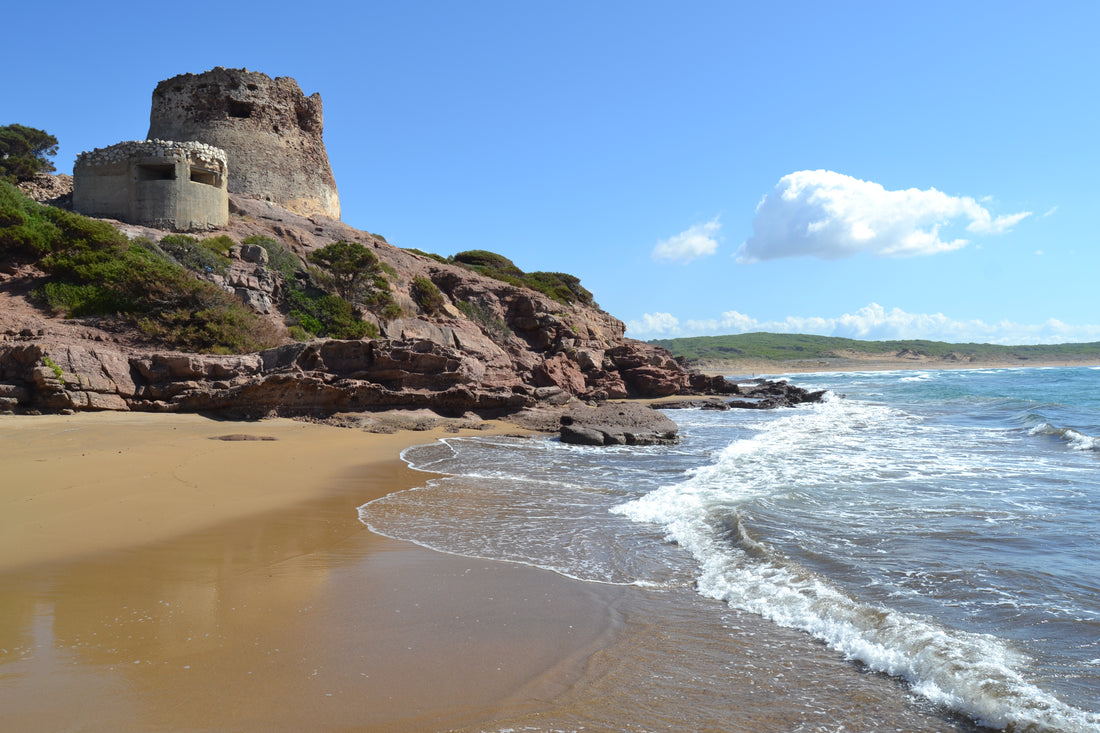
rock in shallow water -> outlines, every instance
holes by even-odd
[[[605,403],[595,407],[584,405],[574,405],[561,416],[560,434],[562,442],[571,444],[604,446],[609,445],[643,445],[670,444],[678,441],[678,428],[674,422],[659,412],[647,406],[633,403]]]

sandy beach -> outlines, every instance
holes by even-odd
[[[413,471],[397,458],[401,449],[454,435],[440,431],[381,434],[282,420],[232,424],[192,415],[84,414],[72,416],[0,416],[0,523],[0,702],[6,731],[368,731],[621,730],[620,720],[644,715],[648,730],[792,730],[809,720],[846,722],[845,730],[880,730],[887,724],[913,731],[958,730],[939,716],[918,710],[894,680],[866,675],[812,639],[749,615],[722,613],[688,587],[659,595],[634,587],[581,582],[531,567],[448,555],[373,534],[358,521],[357,506],[386,493],[421,485],[431,476]],[[510,425],[475,434],[516,433]],[[264,439],[224,441],[226,434]]]
[[[577,674],[586,652],[609,632],[612,589],[590,588],[532,568],[451,557],[373,535],[358,522],[356,507],[374,497],[424,481],[396,458],[403,447],[435,441],[443,432],[401,432],[390,436],[283,420],[244,424],[220,422],[192,415],[82,414],[78,416],[0,417],[0,462],[3,466],[0,600],[0,704],[8,731],[276,730],[434,730],[480,719],[487,710],[551,695]],[[275,440],[215,440],[231,433]]]

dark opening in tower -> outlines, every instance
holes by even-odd
[[[247,118],[251,117],[253,110],[253,105],[248,102],[229,99],[227,108],[228,116],[234,118]]]

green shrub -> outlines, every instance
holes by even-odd
[[[352,302],[362,297],[371,290],[375,280],[381,273],[377,257],[361,244],[353,242],[337,241],[308,254],[309,261],[325,269],[331,278],[333,286],[339,295],[347,301]]]
[[[574,276],[563,273],[547,272],[539,272],[525,273],[509,259],[501,255],[482,250],[473,250],[459,253],[451,258],[452,262],[483,275],[517,286],[535,290],[563,304],[571,304],[578,301],[586,305],[593,305],[593,295],[580,285],[580,280]]]
[[[0,179],[12,183],[33,179],[37,173],[47,173],[55,170],[53,163],[46,158],[57,154],[58,140],[52,135],[41,130],[17,124],[0,127]]]
[[[296,322],[295,325],[315,336],[325,336],[342,339],[357,339],[366,336],[376,338],[379,334],[376,326],[360,319],[352,304],[339,296],[320,293],[311,295],[302,289],[291,290],[288,297],[289,315]]]
[[[423,276],[417,276],[413,278],[411,289],[411,296],[423,312],[430,315],[438,313],[444,310],[445,300],[438,287],[429,279]]]
[[[71,318],[89,315],[118,313],[125,311],[125,303],[116,292],[96,284],[78,284],[54,281],[44,285],[39,295],[50,307],[55,312]]]
[[[455,306],[468,318],[476,323],[491,337],[501,341],[506,341],[511,338],[512,332],[502,319],[494,317],[491,313],[481,306],[464,301],[458,301]]]
[[[528,274],[525,279],[527,286],[538,291],[559,302],[569,304],[578,301],[586,305],[593,305],[593,294],[583,287],[577,277],[564,273],[536,271]]]
[[[200,274],[211,273],[224,274],[228,271],[230,260],[227,253],[236,242],[224,235],[200,241],[194,237],[181,234],[171,234],[162,238],[159,243],[160,249],[189,270]]]
[[[149,240],[132,241],[108,223],[33,202],[9,184],[0,183],[0,252],[8,257],[17,256],[34,261],[50,278],[33,294],[56,312],[67,317],[107,316],[137,327],[150,338],[176,348],[224,353],[251,351],[275,345],[279,339],[270,325],[246,309],[236,298],[212,284],[196,278]],[[209,246],[195,245],[211,256],[222,257],[214,250],[224,247],[225,241],[215,237]],[[168,246],[192,247],[193,237],[175,242],[167,236]]]
[[[401,318],[404,314],[404,312],[400,306],[391,299],[391,300],[379,309],[377,313],[382,319],[389,321]]]
[[[175,263],[160,258],[140,245],[128,243],[125,247],[114,247],[95,249],[86,247],[56,251],[41,260],[40,266],[54,278],[45,288],[47,300],[52,296],[58,300],[49,302],[51,306],[64,312],[69,317],[85,315],[140,312],[158,309],[158,305],[178,298],[183,282],[187,277]],[[75,312],[67,310],[66,302],[78,308]]]
[[[241,244],[259,245],[267,251],[269,259],[268,264],[269,268],[281,274],[285,282],[292,282],[297,272],[304,272],[305,269],[298,257],[284,246],[272,238],[261,235],[252,235],[242,240]]]
[[[0,252],[7,260],[19,256],[36,258],[42,254],[49,252],[61,236],[60,229],[46,216],[39,214],[28,206],[36,204],[10,183],[0,181]]]
[[[525,273],[509,259],[501,255],[483,250],[472,250],[457,253],[452,258],[453,262],[457,263],[477,272],[495,277],[500,274],[514,277],[522,277]]]
[[[451,264],[451,262],[446,258],[440,255],[423,251],[415,248],[405,248],[405,251],[413,253],[433,260],[443,264]]]
[[[231,249],[238,243],[227,235],[224,234],[206,238],[201,241],[202,246],[212,251],[228,256]]]
[[[162,311],[152,316],[142,316],[135,319],[138,326],[147,336],[173,345],[183,350],[224,354],[258,351],[275,345],[278,341],[273,328],[246,308],[232,296],[208,283],[195,283],[204,286],[199,300],[209,302],[209,308],[196,308],[191,298],[185,298],[180,307]]]
[[[321,272],[310,272],[310,280],[324,290],[333,290],[344,300],[352,304],[363,304],[372,312],[386,319],[398,318],[403,313],[394,301],[392,292],[383,266],[375,255],[359,243],[340,241],[328,245],[309,254],[308,259],[321,268]]]
[[[8,257],[18,256],[35,259],[58,249],[107,248],[126,245],[128,240],[122,233],[106,222],[90,219],[68,211],[38,204],[9,183],[0,181],[0,252]]]
[[[63,384],[65,383],[63,376],[63,371],[59,365],[49,356],[44,354],[42,358],[43,363],[52,371],[57,379]]]

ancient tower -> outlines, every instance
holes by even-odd
[[[322,102],[318,92],[306,98],[295,80],[288,77],[271,78],[263,73],[218,67],[200,74],[185,74],[160,82],[153,93],[148,139],[195,140],[225,150],[228,160],[228,191],[270,201],[291,211],[306,215],[318,214],[338,219],[340,212],[338,193],[322,138],[323,125]]]

